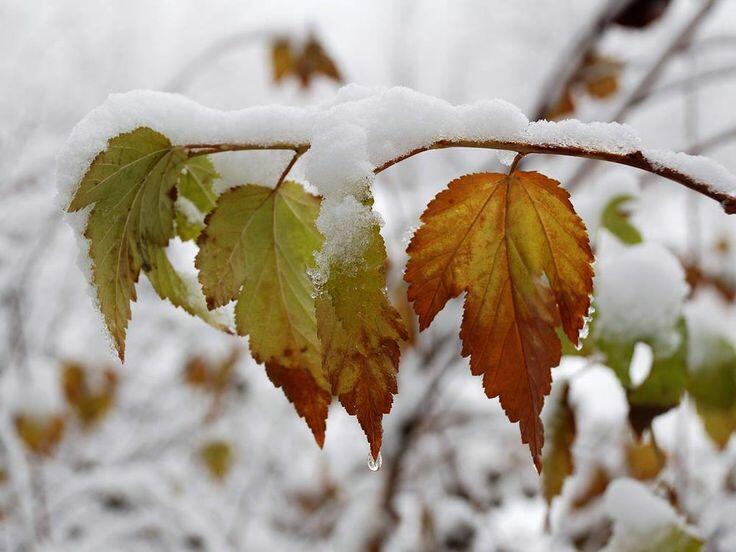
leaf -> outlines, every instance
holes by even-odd
[[[184,202],[188,202],[188,208],[196,210],[202,219],[216,206],[217,196],[214,190],[214,181],[220,177],[211,162],[206,156],[197,156],[187,160],[181,169],[177,185],[178,197],[175,204],[176,210],[176,223],[177,233],[182,240],[194,240],[205,226],[197,220],[190,220],[190,216],[182,207]]]
[[[630,367],[634,352],[636,342],[618,342],[599,338],[597,342],[598,347],[605,357],[605,362],[614,372],[625,390],[629,407],[628,417],[632,428],[639,438],[650,427],[654,418],[679,405],[687,384],[687,334],[684,322],[678,324],[680,342],[676,350],[667,354],[659,353],[654,343],[643,341],[651,346],[654,352],[654,356],[648,376],[639,386],[634,387],[630,377]]]
[[[562,348],[554,329],[560,324],[569,339],[576,344],[589,308],[593,273],[591,265],[593,258],[583,223],[574,211],[567,192],[555,181],[535,172],[523,172],[510,175],[487,173],[464,176],[454,181],[431,201],[421,218],[424,224],[416,232],[407,250],[410,257],[404,277],[410,285],[408,293],[418,315],[421,329],[426,328],[449,299],[466,292],[461,334],[464,357],[469,355],[472,374],[484,376],[483,383],[487,396],[498,397],[510,420],[520,422],[522,441],[528,443],[536,467],[540,471],[543,428],[539,415],[551,385],[550,369],[559,363]]]
[[[378,227],[374,226],[359,267],[334,261],[329,268],[329,276],[316,300],[317,330],[322,346],[322,362],[330,381],[332,393],[336,395],[349,414],[356,416],[368,439],[372,458],[377,459],[382,441],[382,416],[390,411],[397,388],[396,374],[398,370],[400,353],[399,340],[406,340],[408,336],[400,315],[391,305],[386,294],[386,249]]]
[[[99,305],[120,357],[124,360],[124,345],[127,326],[131,313],[130,302],[136,300],[135,284],[142,268],[152,269],[152,260],[146,256],[151,246],[165,247],[174,232],[174,188],[179,176],[179,167],[186,158],[186,151],[173,147],[166,137],[148,128],[140,128],[131,132],[119,135],[109,140],[107,149],[96,157],[80,183],[68,208],[71,213],[93,205],[84,233],[89,242],[89,252],[92,262],[92,279],[96,288]]]
[[[279,82],[293,70],[294,64],[294,54],[288,39],[279,39],[273,42],[271,49],[272,65],[272,73],[274,82]]]
[[[224,480],[231,468],[233,460],[233,452],[231,444],[227,441],[223,440],[215,440],[203,445],[200,450],[200,456],[211,476],[218,481]]]
[[[28,450],[35,454],[43,456],[51,456],[64,435],[65,426],[64,417],[54,414],[44,414],[44,415],[25,413],[21,413],[14,416],[13,420],[18,435]]]
[[[736,431],[736,352],[730,343],[723,339],[711,347],[710,358],[719,359],[708,364],[691,369],[687,386],[688,392],[694,400],[696,409],[704,424],[705,429],[709,436],[720,449],[724,449],[728,443],[732,434]]]
[[[627,398],[629,405],[629,421],[636,434],[640,437],[645,429],[649,429],[654,418],[680,405],[687,383],[687,336],[684,321],[679,324],[680,343],[677,349],[671,354],[663,358],[657,354],[656,349],[649,375],[637,388],[627,390]]]
[[[626,461],[629,474],[634,478],[640,480],[645,480],[654,479],[659,474],[666,464],[666,457],[664,453],[657,445],[652,437],[645,442],[632,442],[627,445],[626,452]]]
[[[208,217],[206,228],[198,240],[200,250],[196,258],[200,281],[210,308],[223,305],[237,298],[235,310],[236,328],[240,335],[248,335],[251,353],[258,363],[265,363],[268,375],[274,384],[282,389],[312,430],[319,445],[323,444],[328,405],[331,401],[330,387],[321,363],[320,347],[317,336],[313,285],[307,274],[307,269],[313,265],[313,253],[321,247],[322,239],[314,224],[320,204],[319,198],[304,191],[298,183],[286,182],[276,189],[253,185],[247,185],[232,189],[220,196],[217,206]]]
[[[629,245],[634,245],[642,242],[642,237],[638,230],[630,223],[628,214],[623,208],[624,205],[633,199],[630,195],[620,195],[611,199],[604,209],[601,215],[601,226],[607,229],[621,241]]]
[[[72,408],[83,427],[90,428],[107,414],[113,405],[118,382],[116,373],[111,369],[105,369],[96,380],[97,385],[91,385],[88,376],[87,369],[77,363],[72,362],[62,365],[62,384],[66,401]]]
[[[561,493],[565,480],[574,472],[574,461],[572,453],[572,447],[576,434],[575,415],[569,403],[569,383],[565,381],[558,385],[562,386],[552,396],[557,399],[554,403],[548,405],[549,414],[545,413],[545,419],[550,438],[542,458],[542,482],[543,494],[547,504],[551,505],[553,499]]]

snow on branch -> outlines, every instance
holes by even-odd
[[[75,128],[58,159],[58,179],[61,195],[67,199],[96,155],[105,149],[108,139],[144,125],[166,135],[174,145],[186,146],[191,152],[203,154],[229,151],[288,149],[307,154],[308,176],[321,192],[352,193],[364,186],[369,172],[378,173],[407,158],[428,150],[455,147],[479,148],[591,158],[631,166],[673,180],[720,202],[728,213],[736,212],[736,177],[718,163],[704,157],[645,149],[632,127],[615,123],[583,123],[575,120],[530,122],[514,105],[501,100],[488,100],[465,105],[454,106],[445,101],[404,88],[378,89],[350,85],[341,89],[333,101],[314,107],[258,106],[230,112],[207,108],[179,95],[147,91],[111,95],[105,103],[91,112]]]

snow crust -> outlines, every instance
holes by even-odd
[[[681,314],[683,302],[689,291],[684,272],[677,258],[662,245],[652,242],[645,243],[612,251],[602,248],[595,282],[597,305],[599,315],[597,331],[608,339],[625,342],[651,339],[658,348],[669,349],[677,345],[678,339],[675,326]]]

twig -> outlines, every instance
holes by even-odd
[[[668,47],[663,50],[637,85],[620,104],[619,108],[613,113],[609,120],[622,122],[630,112],[636,103],[635,99],[646,95],[659,78],[663,70],[672,57],[681,49],[683,43],[687,42],[715,5],[717,0],[704,0],[702,6],[697,10],[688,23],[683,26],[670,43]],[[567,188],[572,189],[578,185],[580,180],[589,172],[592,165],[587,161],[580,165],[567,181]]]

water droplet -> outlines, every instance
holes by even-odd
[[[578,343],[575,345],[575,349],[579,351],[583,346],[583,342],[588,336],[590,328],[590,322],[591,322],[595,312],[595,309],[591,301],[587,316],[584,317],[584,322],[583,327],[579,333]]]
[[[380,451],[378,455],[375,459],[369,453],[368,462],[368,467],[371,471],[376,472],[381,468],[382,464],[382,457]]]

